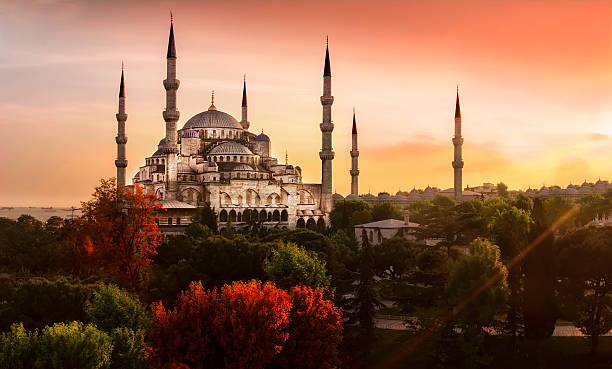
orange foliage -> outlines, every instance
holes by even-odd
[[[192,283],[187,291],[182,292],[174,309],[166,310],[161,302],[152,305],[155,322],[149,336],[150,343],[149,356],[154,367],[218,368],[257,368],[272,367],[289,368],[293,367],[320,368],[330,367],[336,362],[338,345],[341,339],[340,312],[331,302],[322,299],[322,292],[304,288],[296,288],[290,295],[272,284],[253,281],[248,283],[238,282],[224,286],[220,291],[204,289],[200,283]],[[293,359],[288,356],[298,355]]]
[[[102,180],[100,186],[96,187],[92,200],[82,203],[83,213],[81,218],[82,228],[86,234],[83,247],[92,255],[90,259],[96,267],[119,277],[130,289],[136,289],[142,282],[146,274],[146,267],[151,263],[151,256],[156,254],[156,250],[161,240],[161,233],[158,229],[158,214],[162,209],[161,205],[155,203],[157,197],[153,194],[144,194],[142,188],[137,185],[132,189],[125,187],[116,188],[114,179]]]

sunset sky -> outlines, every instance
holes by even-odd
[[[0,114],[2,173],[0,180],[0,206],[71,206],[88,199],[99,179],[114,176],[117,97],[122,60],[126,72],[128,179],[132,177],[165,133],[162,113],[165,103],[164,80],[170,9],[174,15],[179,85],[178,95],[179,126],[210,105],[210,90],[215,90],[217,108],[239,118],[243,74],[247,74],[250,130],[258,133],[262,130],[272,138],[272,152],[284,161],[286,149],[291,163],[302,166],[305,182],[320,183],[321,105],[325,36],[329,35],[333,96],[334,189],[345,196],[350,190],[350,142],[352,107],[356,107],[360,149],[360,193],[452,186],[452,142],[455,90],[459,84],[463,120],[464,186],[503,181],[514,189],[612,179],[612,1],[139,1],[1,0],[0,5]]]

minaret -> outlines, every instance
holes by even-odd
[[[124,78],[123,63],[122,66],[121,80],[120,84],[119,99],[118,113],[115,115],[118,123],[118,132],[115,139],[117,144],[117,158],[115,161],[115,165],[117,169],[117,187],[121,187],[125,186],[125,177],[127,164],[125,146],[127,142],[127,138],[125,135],[125,123],[128,116],[125,112],[125,95]]]
[[[332,132],[334,128],[331,117],[331,108],[334,99],[331,93],[331,70],[330,66],[328,42],[326,42],[326,51],[324,71],[324,75],[323,94],[320,98],[323,112],[323,118],[320,127],[322,134],[322,148],[319,155],[322,162],[322,175],[321,210],[328,214],[332,209],[333,204],[332,197],[332,161],[334,158],[334,153],[332,147]]]
[[[246,82],[246,75],[244,76],[243,85],[242,106],[242,117],[241,122],[240,122],[244,130],[248,130],[250,123],[248,122],[247,115],[247,103]]]
[[[454,193],[456,201],[462,201],[462,169],[464,165],[462,158],[462,145],[464,141],[461,135],[461,115],[458,91],[458,86],[457,88],[456,104],[455,115],[455,132],[454,136],[452,140],[454,147],[454,160],[452,163],[454,170]]]
[[[353,108],[353,114],[352,137],[352,149],[350,153],[352,164],[350,172],[351,178],[351,194],[358,196],[358,174],[359,176],[358,161],[359,154],[358,147],[358,140],[355,115],[355,111]]]
[[[176,103],[177,99],[176,94],[180,81],[176,79],[176,53],[173,28],[172,15],[167,54],[167,78],[162,82],[166,91],[166,107],[163,113],[163,117],[166,123],[166,136],[163,151],[166,155],[165,176],[165,190],[164,199],[169,200],[175,200],[177,193],[177,155],[178,151],[177,136],[177,124],[180,114],[176,109]]]

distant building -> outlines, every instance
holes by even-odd
[[[388,219],[354,226],[355,238],[361,246],[364,241],[364,237],[368,237],[368,242],[372,245],[379,245],[385,240],[395,237],[401,237],[411,241],[417,241],[414,233],[419,224],[410,222],[406,216],[406,220]]]

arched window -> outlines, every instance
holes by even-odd
[[[305,222],[303,218],[299,218],[297,221],[296,226],[298,228],[305,228]]]
[[[236,222],[237,216],[236,212],[235,210],[231,210],[229,213],[229,221],[232,222]]]
[[[219,161],[223,161],[224,157],[222,156],[220,156],[219,159]]]
[[[226,156],[226,161],[230,161],[230,159],[231,161],[230,156]]]
[[[261,210],[259,213],[259,220],[262,221],[266,221],[267,219],[267,214],[265,210]]]
[[[287,222],[288,220],[288,214],[287,210],[283,210],[281,213],[281,221],[283,222]]]
[[[238,212],[237,217],[237,222],[241,222],[243,221],[242,218],[242,213],[240,212]]]
[[[317,222],[317,229],[321,232],[325,231],[326,226],[325,222],[323,218],[319,218]]]
[[[278,210],[274,210],[274,212],[272,214],[272,221],[279,222],[280,220],[280,212]]]
[[[316,223],[314,219],[310,217],[306,223],[306,228],[307,228],[311,230],[316,230]]]
[[[222,210],[219,215],[219,221],[222,222],[227,222],[228,215],[226,210]]]

